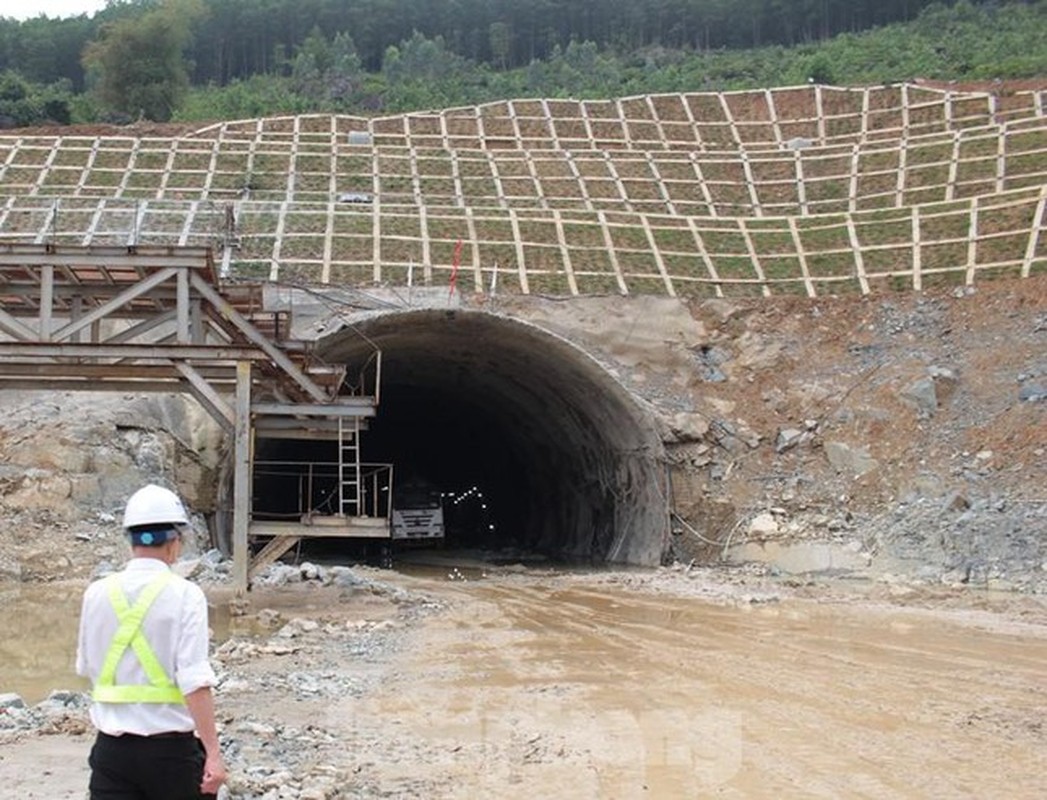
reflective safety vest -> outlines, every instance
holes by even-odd
[[[94,701],[110,703],[161,703],[184,704],[184,696],[165,671],[141,630],[142,623],[148,611],[162,590],[174,576],[172,572],[164,572],[142,590],[134,605],[130,606],[115,575],[106,579],[109,598],[117,617],[118,628],[109,648],[92,694]],[[117,665],[128,648],[133,650],[143,668],[149,684],[117,685],[115,681]]]

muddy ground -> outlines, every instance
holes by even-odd
[[[212,599],[220,716],[233,800],[341,800],[345,798],[1045,798],[1047,711],[1047,392],[1047,284],[1043,277],[936,294],[703,304],[693,309],[709,348],[730,356],[693,390],[739,431],[753,431],[752,443],[678,442],[672,451],[693,474],[676,506],[699,519],[722,506],[731,509],[714,548],[674,547],[677,563],[657,569],[587,572],[453,560],[425,569],[324,568],[278,565],[273,582],[255,587],[242,616],[227,618],[231,589],[217,568],[197,575]],[[121,564],[127,549],[116,523],[121,502],[144,476],[173,474],[198,509],[218,463],[194,406],[128,398],[124,406],[103,406],[90,398],[47,398],[8,396],[0,422],[0,605],[0,693],[20,692],[26,707],[0,700],[0,796],[46,800],[83,799],[90,734],[81,689],[70,674],[78,596],[93,573]],[[830,562],[791,568],[772,548],[830,548]],[[938,394],[934,404],[911,408],[906,395],[931,377]],[[834,442],[853,457],[843,468],[826,457]],[[873,459],[876,468],[855,477],[856,456]],[[781,433],[795,425],[797,445],[781,446]],[[725,560],[731,540],[744,550]]]
[[[959,589],[770,578],[750,569],[714,570],[681,567],[619,572],[583,572],[451,562],[410,571],[305,569],[308,581],[284,567],[272,584],[252,590],[244,616],[225,618],[231,596],[227,583],[209,584],[221,684],[217,692],[222,738],[231,769],[230,797],[309,800],[343,798],[685,798],[712,797],[1040,798],[1047,795],[1043,756],[1047,749],[1047,606],[1042,598]],[[90,739],[83,708],[50,702],[11,712],[0,730],[0,780],[5,796],[54,800],[84,797]],[[75,598],[81,586],[76,581],[60,584]]]

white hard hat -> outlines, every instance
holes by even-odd
[[[176,525],[189,525],[189,520],[184,505],[175,493],[162,487],[150,484],[136,491],[129,499],[124,512],[123,527],[127,529],[137,526],[161,524]]]

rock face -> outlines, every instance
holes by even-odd
[[[957,292],[752,302],[715,300],[691,304],[701,335],[689,344],[691,352],[718,354],[713,365],[707,357],[696,365],[690,403],[710,421],[710,432],[702,440],[667,444],[679,523],[672,544],[678,559],[760,561],[782,571],[847,572],[871,577],[896,576],[936,582],[990,585],[1036,592],[1047,591],[1046,499],[1041,487],[1047,484],[1047,417],[1039,400],[1047,348],[1047,280],[1042,276],[1031,281],[993,283]],[[721,434],[748,431],[744,439]]]
[[[1044,488],[1047,484],[1047,403],[1041,390],[1047,371],[1047,275],[980,285],[976,289],[863,297],[680,300],[663,298],[501,299],[499,311],[568,341],[649,412],[665,450],[672,535],[666,556],[685,562],[751,558],[755,544],[773,568],[768,541],[779,554],[800,543],[818,556],[807,560],[870,575],[898,573],[942,582],[980,582],[1032,591],[1047,591]],[[186,397],[52,396],[0,392],[0,516],[0,575],[23,579],[90,573],[101,559],[120,560],[122,543],[116,527],[124,498],[146,479],[176,486],[200,515],[201,551],[213,544],[206,521],[218,504],[223,442],[214,423]],[[614,481],[616,473],[602,465],[599,480]],[[831,559],[812,542],[840,549]],[[591,424],[581,413],[566,424]]]
[[[217,427],[192,400],[179,396],[128,397],[117,394],[74,393],[44,396],[25,392],[0,392],[0,448],[5,461],[0,470],[0,576],[45,580],[91,575],[101,560],[123,561],[128,552],[118,524],[128,495],[146,482],[159,482],[177,489],[194,512],[194,525],[198,538],[190,547],[206,548],[211,538],[206,515],[214,509],[221,444]]]

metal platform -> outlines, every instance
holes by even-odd
[[[291,532],[251,523],[251,459],[253,436],[338,439],[340,453],[354,456],[351,463],[339,463],[339,480],[357,496],[343,501],[342,512],[359,510],[360,465],[357,438],[366,418],[375,416],[375,398],[338,394],[345,380],[345,367],[320,362],[305,344],[286,338],[291,326],[286,313],[265,310],[261,284],[219,285],[210,248],[162,246],[75,246],[4,242],[0,246],[0,334],[0,389],[117,391],[124,392],[187,392],[194,397],[234,441],[233,538],[234,576],[238,590],[248,587],[249,535],[270,535],[283,541]],[[295,536],[375,536],[376,521],[299,524]]]

